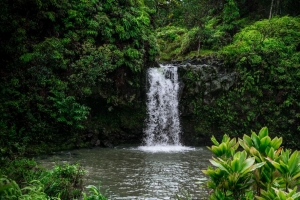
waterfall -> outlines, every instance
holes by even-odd
[[[147,107],[148,117],[146,121],[146,126],[144,130],[145,138],[143,143],[147,146],[181,146],[180,141],[180,136],[181,130],[179,117],[178,104],[178,94],[180,86],[178,80],[177,67],[170,65],[161,65],[160,68],[149,68],[147,74],[148,83],[147,102]]]

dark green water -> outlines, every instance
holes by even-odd
[[[88,172],[85,181],[85,185],[93,184],[94,185],[101,183],[101,189],[109,199],[120,200],[146,200],[175,199],[176,194],[181,194],[184,190],[189,192],[193,199],[204,199],[207,195],[207,190],[199,187],[199,184],[196,184],[199,178],[204,178],[204,174],[200,171],[206,168],[211,157],[211,153],[205,147],[201,148],[190,148],[177,151],[147,151],[136,148],[120,148],[106,149],[99,148],[91,149],[83,149],[65,152],[60,152],[55,155],[42,158],[37,158],[38,162],[47,167],[51,167],[56,163],[81,163]]]

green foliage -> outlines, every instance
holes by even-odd
[[[180,54],[185,54],[192,50],[193,49],[194,51],[195,47],[193,48],[193,46],[199,42],[200,33],[200,29],[197,27],[196,27],[189,30],[184,37],[182,41],[181,46]]]
[[[97,187],[93,185],[90,185],[86,187],[88,190],[88,194],[90,195],[88,195],[85,193],[83,193],[83,200],[107,200],[107,199],[100,191],[100,185],[97,189]]]
[[[210,199],[253,199],[254,194],[257,199],[299,199],[300,193],[297,193],[297,187],[300,183],[299,179],[300,175],[300,167],[299,169],[300,156],[299,151],[294,151],[293,153],[289,150],[285,150],[281,148],[282,138],[276,138],[271,139],[269,136],[268,129],[264,126],[257,135],[255,132],[251,132],[251,137],[244,135],[243,139],[238,140],[242,148],[242,149],[236,152],[232,151],[229,157],[225,157],[219,154],[219,151],[216,151],[216,146],[227,146],[229,141],[235,141],[226,135],[225,134],[221,144],[212,136],[212,141],[215,145],[209,148],[216,157],[210,160],[211,163],[214,167],[209,166],[207,170],[201,170],[211,178],[207,183],[207,187],[213,189],[213,193],[210,195]]]
[[[157,40],[160,52],[160,58],[158,59],[165,60],[169,60],[176,57],[180,53],[181,45],[185,36],[187,32],[187,30],[182,28],[171,26],[167,26],[156,30],[157,32]]]
[[[296,187],[292,190],[290,190],[287,192],[273,188],[267,191],[262,191],[261,197],[255,197],[259,200],[295,200],[299,199],[300,195],[299,191],[298,193],[297,191],[297,187]]]
[[[298,148],[299,134],[299,126],[296,121],[299,121],[300,104],[296,100],[300,98],[299,87],[299,67],[300,63],[299,56],[299,44],[300,22],[299,18],[286,16],[279,18],[275,17],[270,20],[262,20],[255,23],[244,28],[234,36],[234,40],[232,44],[226,46],[212,58],[208,56],[200,59],[212,64],[213,66],[224,62],[224,66],[218,68],[219,73],[234,73],[235,84],[227,91],[222,91],[211,94],[205,94],[206,87],[205,81],[201,80],[201,74],[195,69],[187,69],[180,74],[182,79],[185,84],[183,95],[180,103],[191,118],[199,135],[209,135],[212,128],[214,133],[219,134],[227,133],[231,137],[241,136],[248,128],[257,129],[262,126],[269,126],[272,132],[276,132],[279,137],[283,137],[285,146],[289,146],[293,148]],[[210,104],[203,101],[210,97],[214,100]]]
[[[39,178],[40,182],[44,184],[44,192],[49,196],[60,196],[61,199],[72,199],[80,197],[83,189],[83,177],[86,173],[86,172],[82,167],[77,164],[78,165],[71,165],[65,164],[67,165],[58,165],[52,170],[45,171],[45,172],[41,174]]]
[[[245,28],[234,37],[234,43],[224,48],[223,53],[229,65],[235,63],[237,71],[239,75],[239,82],[240,86],[233,92],[229,94],[232,99],[240,99],[240,104],[244,105],[239,108],[245,115],[244,117],[250,122],[250,126],[259,126],[258,122],[266,123],[279,133],[278,134],[285,137],[285,141],[291,145],[296,145],[296,143],[292,144],[295,138],[291,138],[292,133],[298,132],[298,127],[295,123],[298,118],[299,106],[296,100],[300,97],[297,88],[298,79],[297,75],[299,72],[298,66],[300,62],[298,58],[299,50],[298,48],[300,43],[299,39],[300,23],[299,18],[286,17],[274,18],[269,21],[265,20],[257,22],[251,26]]]
[[[14,181],[6,178],[7,177],[0,177],[0,195],[1,199],[14,200],[35,200],[33,199],[41,200],[45,200],[49,199],[47,195],[45,194],[43,190],[44,190],[43,186],[38,180],[34,180],[30,182],[26,187],[20,188],[18,184]]]
[[[235,0],[226,0],[226,2],[224,6],[223,13],[223,21],[224,25],[223,28],[228,31],[232,31],[235,27],[236,29],[236,24],[235,24],[237,20],[240,16],[239,14],[239,10],[237,6],[237,4]]]
[[[211,181],[207,183],[207,187],[220,191],[224,191],[224,195],[228,197],[228,196],[232,196],[236,199],[245,198],[246,192],[250,189],[252,185],[252,181],[253,171],[261,167],[266,163],[263,162],[255,164],[254,165],[255,159],[254,157],[247,157],[247,153],[245,151],[239,152],[234,153],[232,157],[223,159],[219,158],[214,158],[210,161],[213,166],[217,167],[217,171],[211,167],[206,170],[202,171],[211,178]]]
[[[12,157],[18,154],[35,152],[35,145],[56,143],[56,147],[65,146],[69,147],[80,146],[85,143],[87,132],[95,130],[93,126],[103,114],[95,112],[95,102],[105,102],[97,105],[105,110],[114,106],[127,107],[141,101],[140,91],[144,81],[143,75],[146,68],[146,63],[153,61],[157,53],[156,42],[151,19],[151,10],[144,5],[143,1],[111,1],[103,2],[99,0],[92,1],[70,0],[65,1],[61,0],[53,1],[42,0],[26,2],[22,0],[12,4],[9,0],[5,0],[0,3],[1,18],[0,29],[1,55],[0,65],[2,66],[0,74],[1,79],[0,94],[0,123],[1,131],[0,136],[1,156],[8,156]],[[113,98],[113,105],[110,103]]]
[[[12,161],[6,160],[2,166],[0,172],[0,197],[6,199],[19,199],[23,200],[28,199],[44,199],[42,200],[51,199],[76,199],[80,198],[83,194],[83,178],[86,172],[79,164],[73,165],[66,164],[64,165],[56,165],[52,170],[47,170],[38,166],[34,160],[24,159],[17,159]],[[89,199],[93,199],[93,195],[85,196]],[[98,197],[102,194],[98,193]]]
[[[21,190],[18,185],[15,181],[11,180],[4,176],[0,176],[0,195],[2,200],[2,197],[6,199],[19,199],[17,198],[22,195]]]
[[[213,53],[213,51],[210,51],[209,48],[214,48],[218,49],[226,43],[222,38],[225,33],[220,29],[222,28],[216,29],[209,25],[203,29],[198,27],[196,27],[189,29],[172,26],[168,26],[161,28],[157,28],[157,41],[160,51],[160,55],[159,59],[163,61],[168,61],[176,59],[178,60],[182,60],[190,58],[196,56],[196,57],[205,55],[209,55]]]
[[[226,159],[227,158],[232,157],[235,153],[235,152],[239,146],[239,144],[237,143],[235,138],[232,139],[231,140],[229,136],[225,134],[222,139],[221,143],[218,142],[214,136],[213,135],[211,139],[214,144],[211,148],[209,147],[207,148],[211,151],[218,157]]]
[[[38,174],[41,170],[38,166],[37,168],[37,164],[33,159],[29,159],[23,158],[21,159],[16,159],[12,160],[6,159],[2,160],[2,166],[0,170],[0,174],[3,174],[11,179],[15,180],[18,183],[24,183],[29,182],[35,178],[36,174]]]

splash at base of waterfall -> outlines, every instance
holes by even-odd
[[[136,149],[146,152],[153,152],[151,153],[162,152],[170,153],[177,152],[182,152],[195,150],[195,148],[189,147],[178,145],[156,145],[152,146],[141,146]]]

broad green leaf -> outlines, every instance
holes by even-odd
[[[254,171],[256,169],[261,168],[264,164],[265,166],[265,162],[262,162],[260,163],[255,164],[251,167],[250,171]]]
[[[218,156],[221,156],[225,153],[228,148],[226,143],[222,142],[219,146],[220,150],[220,155]]]
[[[274,148],[272,146],[267,153],[267,156],[272,159],[274,159],[274,154],[275,156],[274,152]]]
[[[282,200],[286,200],[287,199],[285,193],[283,191],[279,190],[275,190],[276,193],[278,197]]]
[[[250,154],[256,158],[257,162],[262,162],[264,160],[261,155],[260,153],[256,148],[252,147],[250,149]]]
[[[270,145],[275,149],[277,149],[281,146],[282,142],[282,137],[278,138],[279,137],[274,137],[276,138],[272,138],[274,139],[272,140]]]
[[[268,128],[267,127],[263,127],[260,131],[258,135],[259,138],[261,139],[267,136],[268,136]]]
[[[237,141],[234,145],[235,146],[230,147],[235,150],[239,147],[239,143]]]
[[[244,142],[248,145],[247,146],[251,147],[253,143],[252,144],[252,140],[248,135],[244,135],[243,137],[243,141],[246,141]]]
[[[209,150],[212,150],[210,151],[216,155],[219,155],[219,147],[216,146],[212,146],[210,149],[208,146]]]
[[[211,138],[211,141],[215,144],[213,145],[219,146],[219,143],[213,135]]]
[[[288,164],[286,164],[282,161],[281,160],[279,161],[281,172],[282,170],[282,174],[286,174],[289,173],[289,169],[287,165]]]
[[[281,164],[277,162],[270,159],[265,159],[268,160],[281,174],[285,174],[285,171],[281,165]]]
[[[226,171],[229,175],[229,172],[222,164],[210,159],[211,160],[209,160],[212,165],[219,168],[224,171]]]
[[[299,178],[300,176],[300,172],[298,173],[292,177],[292,180],[295,180]]]
[[[260,140],[258,136],[253,132],[252,133],[251,138],[253,142],[256,149],[259,149],[260,145]]]
[[[288,164],[288,163],[290,156],[290,150],[286,149],[287,150],[282,150],[281,155],[280,157],[283,163]]]
[[[243,162],[241,169],[241,171],[239,172],[243,173],[247,170],[254,164],[255,160],[255,159],[256,158],[252,157],[247,159]]]
[[[294,194],[290,197],[294,199],[295,199],[300,197],[300,192]]]
[[[260,141],[260,144],[259,151],[265,153],[267,153],[265,151],[266,147],[270,145],[271,139],[269,136],[267,136],[263,137]]]
[[[229,140],[230,142],[230,137],[226,134],[224,134],[222,139],[222,143],[228,143]]]
[[[247,143],[243,140],[242,141],[239,137],[239,143],[243,148],[243,149],[249,153],[250,148],[249,147]]]
[[[228,147],[233,147],[236,143],[236,138],[234,138],[230,140],[228,144]]]
[[[293,173],[298,167],[299,169],[299,159],[300,161],[299,153],[298,151],[294,151],[292,155],[290,157],[288,161],[288,165],[290,172],[291,173]]]
[[[240,157],[240,161],[241,163],[246,159],[247,155],[246,151],[242,151],[239,156]]]
[[[233,172],[238,172],[240,169],[240,161],[238,159],[234,159],[231,163],[231,168]]]

